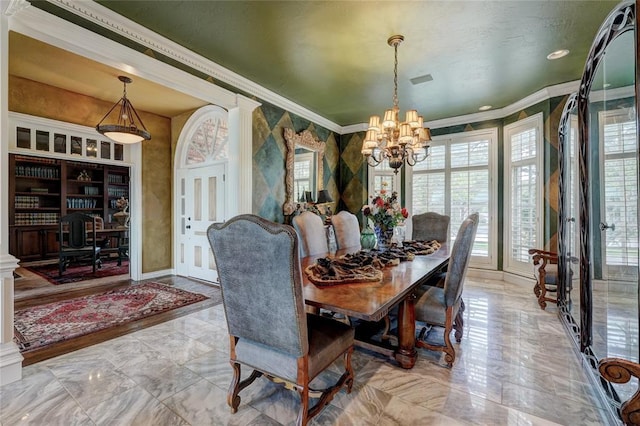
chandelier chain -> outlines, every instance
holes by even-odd
[[[398,70],[397,72],[398,66],[398,43],[395,43],[394,46],[395,55],[394,53],[395,60],[394,63],[394,88],[393,103],[394,107],[399,108],[399,103],[397,93]]]

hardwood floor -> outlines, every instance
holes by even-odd
[[[207,308],[219,303],[219,297],[213,297],[220,291],[213,284],[177,276],[170,276],[136,282],[130,279],[128,275],[122,275],[59,285],[53,285],[37,275],[23,268],[18,268],[17,272],[20,277],[15,280],[14,289],[14,307],[15,311],[39,305],[105,292],[110,290],[153,281],[208,295],[209,299],[119,326],[111,328],[38,349],[23,352],[23,367],[32,364],[121,336]]]

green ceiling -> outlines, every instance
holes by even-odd
[[[405,35],[405,41],[399,48],[399,95],[401,111],[415,107],[428,121],[477,112],[479,107],[486,104],[500,109],[545,87],[579,79],[594,35],[609,11],[615,7],[616,1],[545,1],[398,1],[98,1],[104,6],[283,96],[341,125],[365,122],[372,113],[380,114],[391,105],[393,86],[393,49],[386,44],[388,36],[398,33]],[[561,48],[570,49],[571,55],[555,61],[547,61],[546,54]],[[431,73],[433,81],[413,86],[408,79]]]

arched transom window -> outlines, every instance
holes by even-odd
[[[186,165],[190,165],[213,162],[228,159],[228,124],[226,118],[220,117],[217,113],[201,121],[197,126],[191,137],[187,148]]]

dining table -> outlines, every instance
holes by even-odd
[[[436,252],[428,255],[416,255],[413,260],[403,261],[396,265],[382,268],[382,279],[377,282],[363,282],[341,283],[330,285],[318,285],[313,283],[304,271],[308,266],[312,265],[320,258],[327,257],[332,258],[359,251],[361,247],[349,247],[330,253],[301,258],[304,297],[306,305],[316,309],[321,309],[342,314],[349,318],[358,320],[363,324],[379,322],[384,319],[394,307],[398,307],[397,325],[398,337],[397,345],[388,342],[360,338],[356,331],[356,345],[381,353],[393,359],[402,367],[408,369],[412,368],[417,360],[414,305],[416,289],[445,269],[449,262],[450,250],[448,243],[444,243]]]

